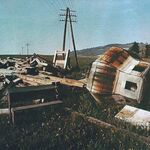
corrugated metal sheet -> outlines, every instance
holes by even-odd
[[[150,112],[130,106],[126,105],[115,117],[125,122],[127,122],[135,126],[140,127],[145,129],[150,130]]]

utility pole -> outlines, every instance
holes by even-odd
[[[65,51],[66,38],[67,26],[68,18],[69,12],[69,8],[66,9],[65,20],[64,19],[65,22],[64,31],[63,44],[63,51]],[[61,21],[63,21],[62,19]]]
[[[66,38],[67,26],[68,22],[69,22],[71,33],[72,42],[75,56],[76,62],[76,67],[79,68],[79,65],[77,55],[75,41],[73,30],[73,27],[72,22],[76,22],[76,20],[72,20],[73,17],[76,17],[76,15],[72,13],[77,12],[72,10],[70,10],[67,6],[66,10],[62,9],[60,10],[65,12],[65,14],[60,14],[60,16],[64,16],[66,18],[64,19],[59,20],[61,21],[65,21],[64,30],[63,42],[63,46],[62,51],[65,51],[66,42]]]
[[[21,55],[22,54],[23,56],[23,51],[24,47],[22,47]]]
[[[27,51],[27,55],[29,55],[29,43],[26,43]]]

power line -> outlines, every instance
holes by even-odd
[[[55,11],[56,11],[57,14],[57,10],[55,6],[50,4],[48,0],[44,0],[44,4],[46,5],[48,9],[51,8]],[[43,4],[43,0],[40,0],[42,4]],[[52,6],[53,6],[53,7],[52,8]]]
[[[58,1],[59,5],[60,5],[59,9],[60,8],[64,7],[64,4],[62,0],[59,1],[59,0]]]
[[[71,6],[69,0],[66,0],[66,2],[69,8],[71,8]]]
[[[70,1],[71,0],[68,0],[68,4],[70,8],[72,7]]]
[[[63,0],[62,1],[67,9],[67,7],[68,7],[66,2],[67,1]]]
[[[57,4],[57,8],[59,9],[63,6],[62,5],[59,1],[60,0],[55,0],[55,4]]]
[[[47,2],[49,6],[50,7],[54,8],[57,13],[58,10],[58,6],[56,5],[57,4],[51,1],[47,0]]]

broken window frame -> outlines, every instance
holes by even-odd
[[[137,88],[137,83],[129,81],[126,81],[124,89],[125,88],[127,90],[134,92],[136,91],[138,87]]]
[[[132,70],[138,72],[144,72],[146,70],[147,66],[145,65],[141,65],[139,64],[135,66],[134,67]]]

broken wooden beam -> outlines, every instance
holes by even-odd
[[[12,123],[15,124],[15,112],[20,111],[22,111],[32,109],[44,107],[54,105],[62,104],[63,102],[59,100],[55,100],[55,101],[48,102],[36,104],[23,106],[11,108],[11,115]]]
[[[13,87],[8,89],[8,99],[9,109],[12,109],[10,108],[16,106],[16,104],[19,105],[23,103],[25,106],[25,103],[30,104],[34,103],[32,101],[32,100],[37,99],[43,99],[41,98],[48,99],[57,99],[57,97],[59,94],[57,90],[57,86],[55,85],[42,85],[38,86],[34,86],[20,87]]]
[[[10,114],[9,113],[9,109],[7,108],[1,108],[0,111],[0,115]]]
[[[125,123],[131,124],[132,125],[136,127],[137,128],[139,128],[145,130],[150,131],[150,111],[148,111],[134,107],[127,105],[123,106],[125,107],[114,117],[121,121]]]
[[[62,104],[63,102],[59,100],[54,100],[56,101],[53,101],[42,103],[30,105],[23,106],[11,108],[11,110],[16,111],[24,110],[28,109],[32,109],[40,107],[48,106],[51,105]]]
[[[16,111],[28,109],[42,107],[55,104],[62,103],[61,101],[57,101],[59,95],[56,84],[52,84],[50,85],[43,85],[37,86],[19,87],[14,87],[8,88],[8,107],[10,116],[10,120],[11,119],[13,123],[14,121],[14,112]],[[36,99],[43,99],[42,103],[34,104],[33,105],[33,100],[35,100]],[[54,102],[50,101],[54,99],[57,100]]]
[[[21,87],[17,88],[19,87],[13,87],[8,89],[8,90],[10,94],[14,94],[15,92],[15,94],[22,93],[26,93],[31,91],[34,92],[38,92],[42,90],[42,91],[45,90],[50,90],[56,88],[56,86],[54,85],[42,85],[38,86],[33,86]]]
[[[23,80],[25,80],[33,82],[40,84],[46,85],[48,84],[52,84],[54,82],[60,82],[62,84],[70,86],[79,87],[81,88],[84,87],[84,83],[80,81],[66,78],[63,78],[52,76],[41,75],[40,77],[40,75],[36,76],[26,75],[22,75],[18,74],[18,77],[22,79]]]
[[[74,120],[72,121],[74,121],[79,117],[80,117],[87,122],[91,124],[97,126],[95,127],[105,129],[113,131],[113,133],[119,134],[123,133],[122,134],[126,135],[126,136],[136,140],[145,144],[150,147],[150,138],[148,137],[142,136],[138,134],[125,129],[118,128],[115,126],[110,124],[98,119],[93,117],[87,116],[85,114],[74,111],[72,113],[69,109],[69,112],[71,112],[71,116],[72,114]]]
[[[32,86],[37,86],[42,84],[40,84],[35,82],[29,81],[24,79],[23,82]]]

